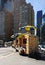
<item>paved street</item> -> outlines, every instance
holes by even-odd
[[[11,47],[6,47],[8,48],[0,48],[0,65],[45,65],[45,60],[37,60],[32,58],[24,57],[26,56],[21,56],[18,54],[19,53],[14,51],[16,50]]]
[[[0,58],[6,57],[13,54],[14,53],[14,49],[10,48],[12,47],[8,47],[6,48],[0,48]]]

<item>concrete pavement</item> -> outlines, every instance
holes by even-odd
[[[6,51],[6,52],[3,52],[4,54],[7,53],[7,51],[9,52],[10,49],[10,53],[8,55],[6,54],[6,56],[2,55],[3,56],[3,58],[0,57],[0,65],[45,65],[45,61],[42,60],[36,60],[37,59],[29,58],[30,57],[20,56],[18,52],[15,52],[15,49],[12,48],[11,47],[8,47],[8,48],[3,48],[2,50],[4,51]],[[12,50],[13,52],[11,52]],[[6,51],[6,50],[8,50]]]
[[[1,48],[0,49],[0,59],[11,55],[16,51],[11,47],[3,48],[5,47]]]

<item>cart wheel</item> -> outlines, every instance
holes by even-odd
[[[20,50],[19,53],[21,55],[25,54],[24,53],[24,50]]]

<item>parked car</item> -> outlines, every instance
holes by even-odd
[[[4,43],[3,40],[0,40],[0,47],[4,47]]]
[[[41,57],[44,56],[45,56],[45,44],[39,44],[38,47],[38,51]]]
[[[8,41],[10,42],[5,42],[5,47],[12,46],[12,41]]]

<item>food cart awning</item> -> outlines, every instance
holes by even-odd
[[[18,38],[20,38],[24,37],[24,34],[20,34],[19,36],[18,34]]]
[[[27,30],[28,31],[38,29],[34,26],[30,26],[29,25],[19,28],[20,30],[23,29]]]
[[[13,35],[12,34],[11,38],[16,39],[17,37],[20,38],[21,38],[25,35],[21,33],[17,33]]]

